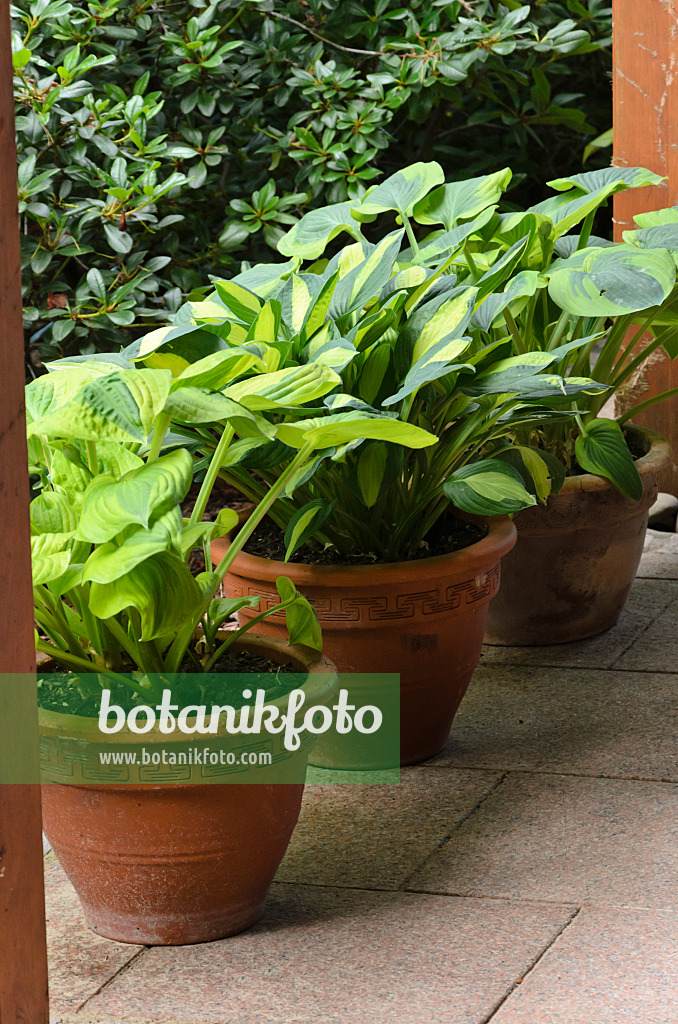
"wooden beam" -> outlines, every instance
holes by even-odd
[[[9,9],[9,0],[0,0],[0,365],[2,369],[2,400],[0,404],[0,553],[0,707],[17,706],[16,686],[22,685],[21,703],[28,742],[37,761],[37,712],[34,679],[35,665],[28,511],[29,498],[24,405],[24,369],[18,213],[16,199],[16,161]],[[37,784],[8,784],[0,778],[0,1024],[48,1024],[48,1008],[40,790]],[[2,716],[0,720],[0,745],[6,751],[14,746],[18,723]]]
[[[613,27],[614,66],[613,87],[614,117],[614,164],[620,166],[644,166],[669,179],[660,186],[627,191],[616,196],[614,202],[615,238],[620,239],[623,231],[634,227],[633,215],[678,203],[678,51],[678,0],[613,0]],[[672,398],[639,417],[639,421],[667,436],[674,446],[674,457],[678,455],[678,399]],[[646,375],[650,388],[645,397],[678,386],[678,362],[665,359],[649,368]],[[659,483],[662,488],[678,495],[678,472],[674,471]]]

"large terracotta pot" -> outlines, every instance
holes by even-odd
[[[534,506],[517,514],[514,519],[518,532],[518,543],[502,564],[502,590],[490,609],[486,643],[504,645],[541,645],[563,643],[597,635],[615,624],[626,602],[642,554],[649,509],[656,497],[658,474],[670,464],[671,452],[668,442],[650,430],[634,427],[632,431],[648,452],[636,462],[643,484],[643,497],[638,503],[621,496],[607,480],[589,473],[567,478],[559,494],[550,497],[545,505]]]
[[[60,863],[76,889],[89,927],[103,936],[128,943],[171,945],[209,941],[239,933],[261,918],[270,884],[288,845],[300,811],[304,782],[273,784],[221,783],[208,784],[82,783],[97,770],[77,748],[85,750],[88,736],[99,745],[112,737],[102,737],[94,720],[40,711],[41,756],[44,779],[78,778],[78,785],[50,781],[42,787],[44,830]],[[239,646],[281,663],[291,661],[297,671],[309,672],[306,704],[330,704],[336,691],[336,672],[327,659],[305,647],[290,647],[276,639],[251,636]],[[293,775],[303,780],[312,737],[297,752],[286,751],[280,736],[268,734],[264,737],[238,737],[241,749],[255,750],[267,743],[275,762],[289,758]],[[155,743],[171,747],[174,735],[146,734],[128,737],[149,749]],[[159,769],[123,768],[129,779],[152,778]],[[205,777],[204,769],[187,769],[191,778]]]
[[[482,540],[462,550],[442,556],[398,563],[340,567],[277,562],[240,552],[224,582],[227,596],[259,595],[263,598],[259,609],[279,603],[274,580],[286,574],[315,607],[321,623],[325,653],[342,673],[400,673],[401,765],[412,764],[432,758],[444,747],[454,718],[480,656],[489,603],[499,587],[499,560],[515,544],[516,534],[512,521],[502,517],[487,521],[488,533]],[[343,758],[328,738],[322,736],[312,755],[312,762],[326,767],[368,767]],[[280,637],[285,633],[285,615],[278,613],[264,620],[261,631]],[[227,540],[211,544],[215,561],[223,555]],[[258,611],[244,608],[239,614],[242,622],[249,620]]]

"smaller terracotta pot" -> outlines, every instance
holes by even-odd
[[[643,496],[638,503],[623,497],[607,480],[589,473],[567,478],[562,489],[545,503],[517,513],[514,520],[518,533],[518,543],[502,563],[502,587],[490,610],[485,642],[500,645],[546,645],[576,641],[597,635],[613,626],[624,607],[642,555],[649,508],[656,499],[659,475],[671,462],[671,451],[668,441],[646,428],[634,427],[629,429],[648,451],[636,463],[643,485]]]
[[[453,720],[479,660],[489,604],[499,586],[499,560],[515,544],[515,527],[507,517],[483,520],[488,534],[476,544],[443,556],[396,563],[355,566],[310,565],[270,560],[240,552],[225,580],[225,594],[231,598],[254,595],[262,597],[259,610],[243,609],[238,616],[245,623],[261,610],[279,603],[275,582],[278,577],[287,575],[316,608],[323,633],[324,651],[342,673],[391,673],[400,675],[400,760],[403,765],[418,763],[436,756],[446,743]],[[357,764],[352,759],[350,736],[343,746],[332,741],[327,733],[314,749],[313,763],[336,768],[373,768],[375,763]],[[285,615],[277,612],[261,623],[262,632],[281,638],[286,635]],[[217,563],[226,551],[227,539],[212,542],[212,558]],[[360,693],[342,680],[352,695]]]
[[[190,944],[224,938],[250,927],[262,916],[269,887],[287,847],[299,814],[304,784],[120,784],[67,784],[51,781],[42,787],[44,829],[57,857],[78,894],[87,923],[95,932],[118,941],[148,945]],[[87,762],[86,745],[88,735],[99,750],[104,738],[93,720],[40,711],[42,777],[54,780],[70,775],[81,780],[98,767]],[[306,704],[330,704],[338,686],[333,664],[316,652],[269,638],[251,635],[238,646],[280,663],[291,662],[297,671],[309,672]],[[275,761],[286,758],[295,760],[295,776],[303,779],[312,740],[293,753],[285,750],[281,736],[266,734]],[[148,748],[156,744],[171,748],[174,736],[149,733],[130,737]],[[239,737],[241,749],[259,749],[260,737]],[[143,777],[135,766],[129,777]]]

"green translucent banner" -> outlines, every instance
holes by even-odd
[[[240,784],[304,783],[309,763],[313,766],[309,780],[337,783],[393,783],[399,781],[399,675],[300,673],[119,675],[54,671],[37,673],[38,716],[35,720],[35,676],[2,676],[0,708],[12,726],[13,742],[0,751],[0,783],[33,783],[142,785],[235,783]],[[31,757],[36,727],[39,732],[40,760]]]

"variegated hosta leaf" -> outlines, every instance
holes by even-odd
[[[98,442],[96,446],[96,452],[99,471],[119,479],[127,473],[138,468],[144,464],[141,458],[122,444],[114,442]]]
[[[188,366],[171,382],[171,392],[187,387],[219,390],[254,367],[264,370],[262,360],[256,353],[238,348],[232,348],[213,353]]]
[[[263,304],[262,300],[242,282],[231,280],[214,280],[214,287],[220,303],[227,309],[229,314],[249,327],[254,323]],[[201,320],[205,312],[201,311],[200,314]]]
[[[120,544],[109,542],[96,547],[85,563],[82,577],[84,581],[95,581],[99,583],[111,583],[157,552],[173,550],[179,554],[181,548],[182,520],[180,508],[176,506],[151,521],[148,529],[140,526],[128,528]]]
[[[70,551],[67,550],[45,555],[32,555],[32,574],[33,586],[36,586],[48,583],[62,576],[68,568],[70,560]]]
[[[315,362],[267,374],[263,374],[235,384],[225,389],[223,394],[251,410],[268,410],[299,406],[323,397],[341,383],[341,378],[329,367]]]
[[[461,467],[449,477],[443,486],[444,493],[456,508],[467,513],[490,516],[511,514],[536,504],[536,498],[527,491],[519,473],[511,466],[496,459],[488,459]]]
[[[392,210],[400,214],[410,215],[417,204],[435,187],[444,183],[445,177],[442,167],[436,162],[417,162],[397,172],[378,185],[368,189],[356,210],[357,217],[372,218],[380,213]]]
[[[51,456],[50,479],[54,488],[64,492],[75,505],[80,505],[85,491],[93,475],[82,461],[75,447],[68,448],[64,447],[73,454],[70,459],[64,451],[57,449],[53,449]]]
[[[295,423],[283,423],[278,426],[278,438],[290,447],[299,448],[311,442],[315,449],[323,449],[363,439],[371,439],[388,441],[415,449],[427,447],[438,442],[436,436],[410,423],[378,416],[371,416],[363,412],[356,411],[303,420]]]
[[[547,281],[536,271],[528,270],[517,274],[505,285],[503,291],[493,293],[486,296],[473,314],[472,322],[484,331],[489,331],[512,302],[532,296],[540,285],[546,286]]]
[[[191,456],[184,449],[177,449],[127,474],[118,481],[111,477],[99,477],[94,479],[86,492],[77,533],[79,539],[97,544],[109,541],[129,525],[136,523],[148,529],[151,518],[167,511],[185,497],[191,483],[193,467]]]
[[[632,245],[620,244],[611,248],[587,248],[580,250],[568,259],[556,261],[549,274],[549,294],[561,309],[576,316],[615,316],[638,311],[661,304],[676,284],[676,266],[670,254],[664,249],[640,250]]]
[[[411,319],[417,326],[420,322],[424,324],[414,343],[412,363],[416,363],[426,352],[447,338],[461,336],[470,320],[477,292],[476,288],[466,288],[461,293],[445,300],[429,313],[428,309],[432,302],[418,308]],[[453,358],[467,346],[463,345],[449,358]]]
[[[360,257],[346,274],[341,276],[334,290],[329,308],[329,315],[335,318],[340,317],[352,310],[360,308],[379,295],[391,278],[403,235],[403,231],[397,231],[388,235],[375,246],[369,246],[366,254],[360,251]],[[361,251],[363,247],[351,247]]]
[[[98,370],[79,364],[62,368],[36,378],[26,386],[25,393],[27,428],[28,435],[47,432],[40,425],[59,409],[69,404],[85,385],[100,375]]]
[[[351,202],[343,202],[306,213],[279,241],[277,247],[281,254],[292,257],[297,256],[307,259],[316,259],[321,256],[329,242],[344,231],[359,242],[363,238],[358,221],[353,217],[352,212],[356,204]]]
[[[339,373],[356,357],[357,351],[354,346],[348,339],[343,337],[333,321],[327,321],[323,326],[313,337],[303,350],[302,357],[307,362],[324,364]]]
[[[587,423],[585,433],[576,438],[575,451],[580,466],[586,471],[610,480],[621,493],[633,501],[639,501],[643,494],[643,484],[618,422],[610,419],[598,418]]]
[[[144,442],[152,428],[155,417],[162,410],[169,392],[171,377],[170,371],[143,369],[116,372],[91,381],[68,403],[33,423],[32,431],[51,436],[97,441]]]
[[[476,216],[488,207],[497,203],[508,186],[512,176],[512,171],[507,168],[491,174],[442,185],[419,202],[414,209],[414,219],[421,224],[442,224],[449,230],[461,219],[467,220]]]
[[[203,593],[183,560],[173,552],[161,551],[135,566],[131,571],[109,583],[91,583],[89,603],[92,613],[100,619],[109,618],[131,607],[136,608],[140,615],[142,629],[141,640],[149,640],[169,636],[178,630],[198,612],[204,600]]]
[[[552,180],[546,183],[551,187],[559,191],[574,189],[586,193],[593,193],[613,185],[616,192],[632,188],[642,187],[650,185],[658,185],[665,179],[643,167],[619,167],[611,166],[592,171],[581,172],[573,175]]]

